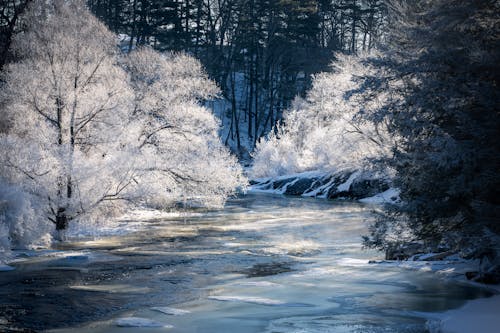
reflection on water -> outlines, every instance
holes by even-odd
[[[166,332],[223,332],[425,332],[425,320],[414,313],[441,311],[460,306],[465,300],[486,295],[485,291],[439,279],[431,273],[405,271],[400,268],[368,264],[368,260],[380,258],[379,252],[361,250],[361,237],[371,219],[370,208],[356,203],[336,203],[320,200],[277,197],[259,194],[241,197],[230,201],[224,210],[182,215],[169,214],[132,215],[118,225],[128,233],[116,230],[99,239],[80,240],[43,253],[26,252],[16,264],[16,271],[0,273],[0,330],[20,328],[58,332]]]

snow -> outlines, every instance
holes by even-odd
[[[190,313],[190,311],[176,308],[166,307],[153,307],[150,309],[169,315],[184,315]]]
[[[288,186],[302,179],[322,178],[327,177],[329,173],[321,171],[305,171],[307,172],[293,173],[281,176],[271,177],[257,178],[253,179],[257,184],[249,186],[247,190],[250,193],[260,193],[279,194],[283,194]],[[326,188],[332,184],[333,180],[326,184],[321,186],[315,189],[311,192],[306,192],[301,196],[316,196],[317,193]],[[273,182],[281,181],[289,179],[291,181],[282,187],[274,190],[271,186]]]
[[[345,182],[341,184],[337,187],[337,191],[341,192],[348,191],[353,182],[360,173],[361,172],[354,172],[354,173],[350,175],[346,182]]]
[[[376,176],[364,174],[360,171],[350,172],[346,170],[343,172],[329,172],[316,170],[297,173],[293,173],[285,175],[273,177],[267,177],[252,179],[257,183],[248,187],[248,192],[255,193],[284,194],[288,187],[303,179],[324,179],[331,178],[329,181],[321,185],[319,182],[313,184],[313,186],[300,195],[306,197],[312,197],[326,199],[330,189],[334,187],[336,183],[343,174],[349,174],[349,178],[336,187],[336,192],[348,192],[356,179],[363,179],[367,176],[372,177]],[[396,204],[400,201],[399,196],[400,191],[395,188],[389,188],[388,190],[370,197],[358,199],[358,201],[369,204]],[[272,184],[278,182],[288,180],[290,181],[275,189]]]
[[[240,140],[240,149],[238,149],[235,124],[231,119],[232,101],[225,98],[221,98],[208,101],[204,104],[210,108],[219,119],[221,124],[219,134],[222,141],[235,153],[239,155],[240,161],[243,165],[248,165],[251,161],[250,153],[254,150],[254,138],[251,137],[254,133],[248,133],[248,118],[243,115],[244,110],[248,99],[246,87],[248,83],[246,81],[246,74],[242,72],[235,72],[235,98],[237,113],[239,118],[237,124],[238,124]],[[262,133],[267,133],[274,124],[269,123]],[[261,132],[262,128],[258,131]]]
[[[329,182],[309,192],[304,193],[303,196],[310,197],[326,198],[327,197],[328,189],[334,184],[335,180],[333,177]],[[323,194],[318,194],[321,193]]]
[[[468,301],[465,305],[460,308],[436,314],[418,314],[428,318],[427,327],[430,333],[497,333],[500,328],[500,295],[496,295],[491,297]]]
[[[173,328],[173,326],[171,325],[160,323],[149,319],[136,317],[125,317],[116,320],[114,325],[121,327],[156,327],[169,328]]]
[[[398,189],[394,188],[390,188],[384,192],[378,194],[374,196],[361,199],[358,201],[365,203],[372,204],[397,203],[399,200],[399,196],[400,192]]]
[[[273,177],[253,178],[253,180],[259,183],[265,183],[271,181],[278,181],[287,179],[298,178],[319,178],[324,177],[329,174],[328,173],[320,171],[307,171],[303,172],[297,173],[292,173],[284,175]],[[252,189],[256,186],[252,186],[250,188]],[[257,188],[260,185],[256,185]]]

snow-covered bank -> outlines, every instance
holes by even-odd
[[[473,300],[468,302],[461,308],[444,312],[438,315],[439,321],[433,321],[429,322],[428,327],[431,333],[474,333],[478,332],[485,333],[497,333],[500,329],[500,295],[496,295],[491,297]]]
[[[430,333],[497,333],[500,327],[500,286],[496,285],[486,285],[466,280],[466,272],[478,270],[480,266],[480,260],[466,260],[461,258],[457,255],[446,257],[441,260],[425,261],[426,257],[431,258],[434,254],[425,255],[414,261],[410,259],[401,261],[390,260],[386,260],[378,262],[369,262],[372,264],[382,265],[392,267],[399,267],[405,269],[435,273],[438,277],[462,282],[479,288],[483,288],[487,289],[496,295],[490,297],[471,300],[460,308],[439,313],[430,313],[422,312],[414,313],[416,316],[428,319],[427,326]]]
[[[391,188],[388,180],[377,176],[359,171],[347,170],[339,172],[333,172],[311,171],[275,177],[261,178],[251,180],[250,192],[261,192],[277,194],[333,199],[342,198],[359,200],[366,203],[380,204],[389,203],[396,204],[399,200],[397,189]]]

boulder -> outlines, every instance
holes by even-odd
[[[343,198],[350,197],[350,192],[348,191],[339,191],[338,189],[339,185],[343,184],[344,183],[348,180],[352,173],[353,172],[349,172],[347,173],[343,173],[332,176],[331,180],[332,184],[328,189],[327,198],[330,199]]]
[[[249,183],[252,187],[253,186],[262,190],[268,190],[272,188],[272,183],[273,185],[272,179],[268,179],[261,181],[253,180],[249,180]]]
[[[292,178],[287,178],[279,180],[273,181],[272,186],[274,190],[280,189],[284,187],[287,184],[292,182],[297,178],[295,177],[290,177]]]
[[[286,187],[284,194],[289,195],[297,195],[295,196],[301,195],[308,191],[318,179],[319,178],[301,178],[296,181],[288,184]]]

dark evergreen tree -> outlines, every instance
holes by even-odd
[[[374,90],[389,89],[396,98],[373,119],[389,118],[393,134],[401,139],[389,163],[396,171],[396,186],[401,189],[403,204],[382,218],[372,229],[372,236],[365,241],[369,245],[387,249],[402,240],[396,233],[404,229],[412,231],[408,240],[423,241],[431,251],[441,247],[460,251],[467,256],[498,258],[500,251],[500,194],[499,113],[500,93],[498,89],[500,68],[500,14],[498,1],[484,0],[439,0],[435,1],[394,1],[392,5],[391,28],[388,47],[381,59],[376,60],[381,67],[381,75],[368,81]]]
[[[0,72],[9,59],[9,50],[12,40],[12,38],[15,32],[19,27],[20,18],[27,6],[32,0],[0,0]]]

